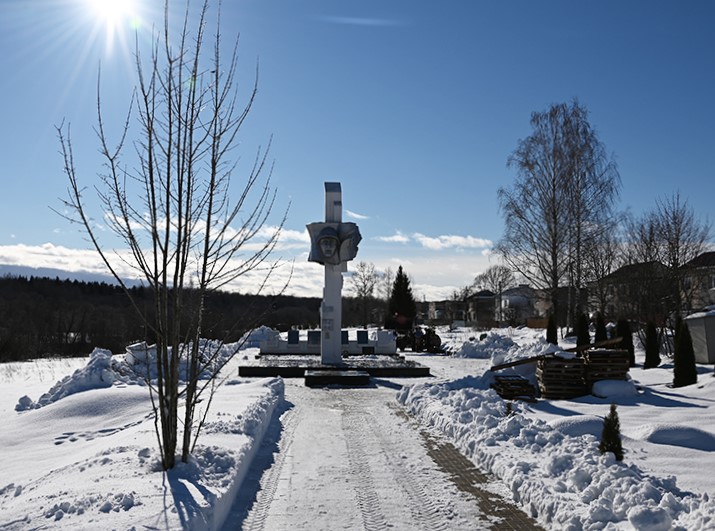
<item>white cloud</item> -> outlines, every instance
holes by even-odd
[[[408,236],[397,230],[394,235],[390,236],[379,236],[372,238],[379,241],[391,243],[407,243],[411,240]]]
[[[376,240],[389,243],[398,243],[405,244],[414,241],[424,248],[432,250],[457,249],[475,249],[486,248],[483,254],[493,246],[493,242],[487,239],[470,236],[450,235],[443,235],[432,237],[418,232],[407,235],[397,230],[393,236],[379,236],[372,238]]]
[[[358,220],[365,220],[370,219],[370,217],[365,215],[360,214],[352,211],[348,209],[345,209],[345,213],[347,217]]]
[[[290,241],[293,242],[310,243],[310,237],[306,228],[300,231],[292,229],[282,228],[280,234],[280,240],[286,242]],[[266,228],[269,230],[275,230],[275,228]]]
[[[443,235],[435,237],[430,237],[420,233],[415,233],[411,236],[426,249],[439,250],[451,248],[488,248],[494,244],[491,240],[469,236],[447,235]]]
[[[442,253],[436,254],[427,247],[404,247],[395,245],[386,257],[382,250],[366,246],[356,259],[374,263],[378,271],[384,271],[389,267],[395,272],[400,264],[413,281],[413,288],[418,299],[437,300],[448,298],[454,290],[471,283],[472,279],[488,267],[495,256],[482,252],[462,252],[457,248],[450,248],[447,244],[455,241],[432,238],[442,245]],[[287,294],[299,296],[321,297],[324,277],[323,266],[307,261],[309,238],[306,231],[284,229],[281,234],[281,245],[277,247],[269,262],[280,260],[281,264],[273,273],[263,293],[269,294],[280,292],[290,277]],[[94,249],[74,249],[50,243],[35,246],[20,244],[0,246],[0,264],[25,268],[47,268],[74,273],[86,273],[106,276],[110,274]],[[231,291],[252,292],[263,283],[265,272],[264,268],[259,271],[251,271],[223,288]],[[137,278],[137,271],[112,252],[111,256],[121,277],[131,280]],[[411,241],[410,237],[398,232],[390,240],[403,243]],[[116,252],[130,263],[130,256],[128,252],[120,249]],[[355,263],[349,263],[348,269],[353,271]],[[240,256],[232,265],[240,264]],[[250,254],[250,245],[243,249]],[[264,236],[271,234],[267,227]]]
[[[405,24],[402,21],[396,20],[373,18],[359,17],[335,16],[323,16],[319,18],[326,22],[331,23],[357,26],[380,27],[400,26]]]

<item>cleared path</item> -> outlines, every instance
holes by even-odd
[[[331,529],[372,530],[535,529],[531,520],[517,509],[478,487],[477,483],[483,478],[452,446],[422,430],[395,402],[395,388],[389,385],[363,389],[312,389],[304,387],[301,380],[286,380],[287,408],[268,435],[223,530],[267,530]]]

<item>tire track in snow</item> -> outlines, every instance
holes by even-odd
[[[439,503],[440,497],[411,470],[404,455],[403,443],[407,437],[414,437],[414,430],[395,414],[393,410],[384,403],[380,404],[381,411],[371,411],[365,408],[362,400],[358,399],[342,404],[344,408],[343,425],[348,446],[353,473],[359,480],[357,494],[366,529],[383,529],[387,527],[402,527],[410,520],[409,529],[422,529],[439,531],[452,529],[453,510],[448,503]],[[401,493],[394,492],[387,498],[380,498],[375,489],[375,483],[379,483],[382,487],[391,486]]]
[[[294,440],[296,429],[304,413],[300,407],[286,411],[282,418],[283,430],[279,445],[279,450],[275,455],[275,461],[260,481],[261,489],[258,493],[256,501],[250,510],[242,526],[244,531],[260,531],[264,529],[277,488],[288,452]]]
[[[254,498],[243,513],[236,512],[233,524],[224,526],[224,530],[240,529],[282,531],[326,529],[411,531],[416,530],[465,530],[489,528],[473,499],[467,499],[430,457],[417,424],[402,417],[394,398],[394,389],[380,386],[367,389],[312,389],[303,387],[299,382],[289,382],[286,388],[286,398],[294,407],[281,416],[282,429],[276,438],[270,465],[266,465],[252,488]]]
[[[390,527],[382,511],[380,499],[375,488],[375,480],[371,469],[369,456],[365,448],[364,437],[356,436],[360,431],[360,423],[356,415],[344,414],[342,418],[342,428],[346,433],[346,440],[347,444],[350,475],[355,479],[355,492],[365,531],[381,530]]]

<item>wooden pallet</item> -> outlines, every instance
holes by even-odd
[[[564,359],[556,357],[548,357],[537,361],[537,367],[536,374],[539,385],[539,390],[543,398],[558,399],[571,398],[586,394],[585,365],[583,358]]]
[[[584,353],[587,365],[586,378],[589,383],[607,379],[612,380],[623,380],[627,379],[629,368],[629,358],[627,350],[593,350]]]
[[[536,389],[527,379],[517,375],[495,375],[495,381],[490,386],[495,390],[500,397],[511,400],[519,399],[529,401],[536,401]]]

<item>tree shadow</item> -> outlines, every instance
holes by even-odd
[[[284,430],[283,419],[284,414],[296,406],[285,399],[275,410],[258,449],[247,472],[239,488],[231,508],[226,518],[222,529],[226,531],[241,529],[251,509],[256,502],[261,488],[261,480],[263,476],[275,463],[275,457],[280,450],[280,441]]]

